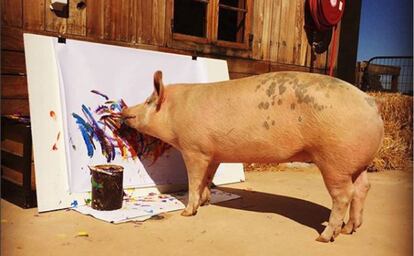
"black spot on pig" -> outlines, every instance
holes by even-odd
[[[286,85],[285,87],[282,83],[280,86],[279,84],[279,94],[282,95],[286,90]]]
[[[263,127],[268,130],[270,129],[270,127],[267,121],[266,121],[263,123]]]
[[[274,82],[272,82],[266,91],[267,96],[270,97],[275,93],[275,91],[276,83]]]
[[[268,109],[270,104],[267,102],[261,102],[260,104],[259,102],[258,108],[261,109],[266,109],[264,110]]]

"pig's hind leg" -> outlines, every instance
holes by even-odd
[[[362,223],[364,203],[368,192],[370,188],[370,184],[368,180],[367,170],[365,170],[360,173],[358,173],[354,181],[354,185],[355,191],[351,202],[349,215],[349,219],[346,225],[342,229],[341,233],[346,234],[352,234],[356,229],[360,227]]]
[[[212,162],[208,167],[208,169],[206,175],[206,180],[205,185],[202,191],[201,200],[200,205],[201,203],[201,206],[209,204],[211,199],[211,193],[210,189],[212,182],[213,179],[219,165],[219,163]]]
[[[206,193],[205,188],[207,184],[207,175],[210,163],[210,159],[204,155],[195,153],[183,153],[183,157],[186,165],[189,185],[188,196],[188,203],[181,215],[186,216],[191,216],[196,214],[197,210],[200,205],[202,201],[202,194]]]
[[[317,164],[321,171],[325,184],[332,199],[332,207],[328,225],[316,240],[322,242],[328,242],[334,239],[341,231],[343,221],[354,193],[354,186],[352,183],[352,179],[351,175],[344,171],[338,170],[338,166],[323,164]]]

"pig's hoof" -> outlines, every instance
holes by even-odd
[[[331,241],[332,240],[333,242],[333,237],[326,237],[321,234],[317,239],[316,237],[316,241],[321,242],[327,243]]]
[[[354,231],[354,227],[353,223],[349,222],[342,228],[341,232],[342,234],[351,235],[355,230]]]
[[[181,214],[183,216],[187,217],[196,215],[197,211],[194,211],[186,209],[182,211]]]
[[[333,242],[336,237],[340,234],[341,230],[341,226],[335,227],[337,228],[332,228],[329,226],[328,225],[325,229],[316,240],[316,241],[328,243],[326,242]]]
[[[202,202],[201,205],[202,206],[206,206],[210,204],[210,200],[206,200]]]

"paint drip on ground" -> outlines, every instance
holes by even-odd
[[[98,106],[94,110],[84,104],[81,105],[82,114],[72,113],[72,116],[75,120],[82,135],[87,151],[88,156],[92,158],[97,150],[96,144],[100,144],[101,153],[106,159],[108,163],[114,160],[118,154],[124,159],[132,158],[133,159],[152,159],[152,164],[167,150],[172,147],[171,146],[157,139],[140,133],[134,129],[124,124],[121,115],[121,111],[128,106],[122,99],[116,100],[109,100],[108,96],[95,90],[90,92],[101,96],[104,100],[103,104]]]

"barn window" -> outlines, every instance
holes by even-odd
[[[245,17],[247,11],[246,9],[245,0],[220,0],[219,8],[218,23],[218,40],[243,43],[244,39]]]
[[[174,32],[192,36],[201,37],[206,37],[206,25],[207,25],[206,21],[207,13],[208,1],[182,0],[175,0],[174,3],[174,25],[173,23]]]
[[[194,41],[201,43],[211,43],[223,46],[242,48],[249,48],[249,28],[250,16],[252,15],[251,4],[252,0],[174,0],[173,11],[172,30],[174,39]]]

